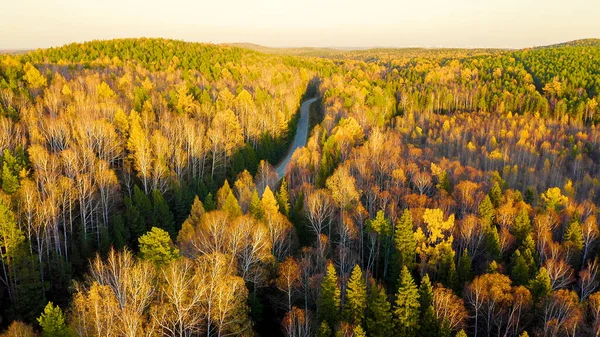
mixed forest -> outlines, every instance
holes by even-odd
[[[362,337],[600,336],[600,40],[581,40],[553,46],[516,50],[473,49],[273,50],[145,38],[86,42],[17,54],[0,55],[0,335],[4,337],[281,336]],[[305,147],[296,150],[283,178],[273,169],[286,154],[295,134],[301,102],[316,96],[310,110],[310,130]]]

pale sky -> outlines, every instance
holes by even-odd
[[[246,42],[275,47],[415,47],[486,47],[517,48],[550,44],[591,37],[600,38],[600,0],[376,0],[177,0],[0,0],[0,49],[38,48],[62,45],[66,43],[122,37],[161,37],[192,41],[217,43],[232,42]]]

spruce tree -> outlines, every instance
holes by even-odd
[[[471,259],[467,248],[465,248],[459,260],[458,271],[459,284],[462,289],[466,283],[472,282],[473,277],[473,273]]]
[[[398,270],[401,270],[405,265],[409,270],[414,267],[416,254],[415,253],[417,244],[414,238],[413,225],[413,221],[412,216],[409,210],[405,209],[401,217],[396,226],[396,230],[394,236],[395,247],[398,254],[398,259],[397,259],[399,266]]]
[[[264,215],[264,213],[262,209],[261,201],[257,191],[255,189],[254,191],[251,198],[249,210],[250,214],[256,219],[262,219]]]
[[[318,316],[321,321],[326,321],[330,327],[334,327],[338,321],[339,317],[340,301],[340,297],[341,293],[338,284],[338,279],[335,268],[332,263],[328,263],[326,274],[321,283],[321,289],[317,303],[317,312]]]
[[[515,217],[515,222],[512,228],[512,232],[515,237],[517,241],[517,245],[521,245],[522,243],[531,232],[532,231],[532,227],[528,212],[524,206],[520,211],[516,218]]]
[[[317,332],[317,337],[331,337],[332,333],[332,331],[329,325],[326,321],[322,321]]]
[[[366,323],[366,330],[371,337],[389,337],[394,329],[394,325],[391,310],[391,305],[387,298],[387,295],[383,287],[377,287],[374,283],[371,287],[367,312]]]
[[[502,200],[502,191],[498,182],[496,181],[492,187],[489,194],[490,200],[494,206],[494,207],[498,207],[500,204]]]
[[[420,305],[419,298],[419,292],[409,271],[406,266],[401,270],[400,281],[400,286],[396,295],[395,307],[393,311],[396,323],[396,329],[399,336],[406,337],[411,337],[416,336],[419,326]]]
[[[52,302],[48,302],[42,314],[37,320],[39,324],[42,329],[41,337],[67,337],[70,335],[69,330],[66,323],[65,317],[62,311],[58,306],[54,306]]]
[[[229,194],[225,200],[222,209],[224,211],[233,219],[241,215],[242,215],[242,210],[237,199],[234,195],[232,191],[230,191]]]
[[[173,215],[170,210],[168,204],[162,195],[160,191],[154,189],[151,194],[152,198],[153,210],[154,218],[154,222],[152,226],[158,227],[168,232],[171,238],[175,238],[177,234],[177,231],[175,227],[175,221]]]
[[[467,337],[467,335],[465,331],[464,330],[460,330],[455,336],[456,337]]]
[[[288,217],[290,216],[290,210],[291,206],[289,201],[288,188],[287,183],[285,178],[283,178],[281,184],[281,185],[276,195],[277,202],[281,213]]]
[[[179,251],[174,246],[170,236],[167,232],[154,226],[150,231],[138,239],[140,252],[142,258],[153,262],[158,265],[164,265],[179,257]]]
[[[356,264],[351,273],[351,275],[347,285],[346,292],[345,306],[344,310],[345,316],[349,323],[356,325],[363,323],[364,316],[367,305],[367,297],[365,281],[361,268]]]
[[[478,209],[479,215],[482,222],[482,226],[485,228],[492,226],[493,221],[494,217],[494,208],[489,196],[487,194],[481,202]]]
[[[552,292],[551,280],[547,271],[546,268],[542,267],[538,271],[534,279],[530,281],[529,286],[534,302],[538,302],[543,299]]]
[[[3,163],[2,178],[2,189],[5,193],[9,194],[13,194],[14,193],[18,190],[19,186],[19,182],[17,177],[12,173],[8,166],[6,162]]]
[[[207,212],[214,210],[217,208],[216,202],[215,202],[213,194],[209,192],[205,198],[204,207]]]
[[[435,313],[433,305],[433,289],[430,280],[429,275],[425,274],[421,281],[419,288],[419,301],[421,310],[420,317],[419,336],[424,337],[437,337],[439,333],[439,325]]]
[[[518,248],[513,255],[511,259],[512,268],[511,269],[511,279],[518,285],[524,285],[528,283],[530,275],[529,267],[526,260],[521,253]]]
[[[362,329],[361,325],[356,325],[353,330],[353,334],[352,337],[366,337],[366,334],[364,330]]]
[[[579,220],[574,217],[570,222],[568,226],[563,235],[563,244],[565,248],[569,251],[570,258],[568,262],[576,268],[578,268],[581,262],[581,255],[584,244],[582,228]]]

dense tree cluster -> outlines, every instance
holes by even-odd
[[[598,208],[600,201],[600,134],[597,127],[600,50],[596,40],[519,51],[468,50],[272,51],[271,55],[236,47],[207,45],[156,39],[128,39],[83,43],[0,58],[0,233],[2,314],[7,336],[220,336],[282,333],[286,336],[598,336],[600,329],[600,280]],[[310,94],[319,98],[311,110],[311,130],[306,146],[295,152],[283,180],[272,167],[286,151],[294,133],[298,106]]]

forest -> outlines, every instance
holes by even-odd
[[[0,337],[305,336],[334,337],[600,336],[600,60],[600,40],[591,39],[520,50],[484,49],[378,49],[347,51],[328,49],[274,49],[251,45],[214,45],[163,39],[138,38],[87,42],[0,56]],[[287,153],[296,131],[302,102],[314,97],[306,146],[296,150],[283,178],[274,169]]]

